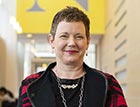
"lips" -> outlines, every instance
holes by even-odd
[[[74,53],[78,53],[78,51],[76,50],[65,50],[65,52],[70,54]]]

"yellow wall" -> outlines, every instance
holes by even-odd
[[[56,12],[61,9],[67,6],[67,5],[74,6],[75,6],[83,10],[89,17],[91,21],[91,34],[103,34],[104,32],[104,0],[87,0],[88,10],[87,10],[75,0],[41,0],[37,0],[38,2],[38,6],[43,10],[41,11],[29,11],[29,9],[31,9],[33,7],[34,3],[35,0],[17,0],[17,20],[22,28],[23,33],[49,33],[50,27],[52,20],[53,17]]]

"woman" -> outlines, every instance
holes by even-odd
[[[5,88],[6,87],[0,87],[0,107],[17,107],[17,101],[14,97],[13,93]]]
[[[56,55],[56,62],[49,65],[46,71],[40,72],[36,74],[33,74],[27,77],[22,83],[20,90],[18,103],[18,107],[127,107],[125,99],[120,86],[113,76],[98,70],[91,68],[83,62],[83,59],[87,49],[88,49],[90,38],[89,33],[89,29],[90,22],[88,17],[82,11],[75,7],[67,7],[57,13],[54,17],[49,37],[49,41],[52,48],[53,48]]]

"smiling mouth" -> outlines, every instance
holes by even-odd
[[[78,51],[74,50],[65,50],[66,53],[73,54],[74,53],[78,53]]]

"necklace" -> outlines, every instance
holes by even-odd
[[[79,81],[75,84],[69,85],[65,84],[61,84],[61,87],[64,89],[73,89],[77,87],[79,83],[80,79],[77,80]]]
[[[62,98],[62,101],[64,105],[64,107],[68,107],[67,104],[66,100],[64,96],[64,93],[61,86],[60,78],[57,77],[58,87],[60,91],[60,94]],[[82,101],[84,89],[85,75],[84,73],[84,77],[83,75],[81,85],[80,91],[79,98],[80,96],[79,101],[79,106],[77,107],[81,107],[82,105]]]

